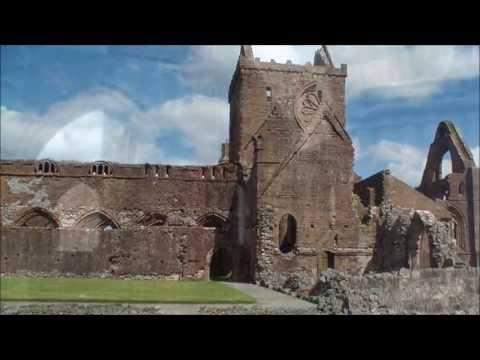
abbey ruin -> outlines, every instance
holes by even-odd
[[[320,273],[329,268],[353,274],[409,269],[479,266],[479,170],[453,122],[441,122],[432,142],[421,184],[415,189],[396,178],[387,169],[362,180],[353,170],[354,148],[346,130],[345,101],[346,65],[335,67],[325,46],[315,53],[313,64],[263,62],[254,57],[251,46],[242,46],[228,94],[230,106],[230,142],[223,145],[220,163],[209,166],[174,166],[158,164],[120,164],[103,161],[92,163],[61,162],[54,159],[36,160],[2,160],[0,173],[1,187],[1,273],[37,273],[100,276],[148,275],[171,279],[229,279],[279,288],[288,287],[292,281],[301,282],[305,288],[314,287]],[[441,171],[442,157],[450,151],[453,172],[445,177]]]

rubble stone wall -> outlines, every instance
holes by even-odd
[[[210,261],[217,236],[215,230],[199,227],[170,227],[149,227],[108,231],[73,229],[51,229],[16,227],[3,227],[1,233],[1,255],[0,268],[2,273],[13,274],[30,274],[112,276],[129,276],[144,275],[178,279],[208,279]]]
[[[360,276],[351,276],[331,270],[327,270],[320,275],[319,281],[311,294],[318,303],[319,311],[330,314],[479,314],[480,305],[479,284],[479,274],[477,269],[472,267],[460,269],[451,268],[445,269],[425,269],[412,271],[404,269],[398,272],[393,272]]]

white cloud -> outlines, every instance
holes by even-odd
[[[54,104],[44,114],[21,112],[10,110],[5,107],[1,108],[1,129],[2,133],[1,154],[3,159],[36,158],[51,158],[59,160],[75,160],[82,161],[107,160],[132,163],[152,162],[178,164],[217,163],[220,153],[220,143],[225,140],[228,133],[228,104],[224,100],[197,95],[169,101],[145,111],[140,110],[134,102],[120,92],[104,89],[99,89],[81,94],[66,101]],[[168,137],[172,133],[181,137],[192,150],[187,158],[177,157],[179,140]]]
[[[428,149],[421,148],[408,144],[404,144],[386,140],[382,140],[375,144],[367,147],[361,154],[361,158],[373,163],[378,167],[384,169],[391,169],[392,175],[414,187],[419,185],[426,165],[428,153]],[[442,177],[451,173],[452,165],[450,155],[447,151],[442,162]],[[476,164],[478,164],[479,150],[479,146],[471,149],[475,159]],[[357,161],[360,158],[356,157]]]
[[[478,76],[479,62],[479,47],[449,46],[329,46],[334,63],[338,67],[342,63],[348,64],[347,93],[349,98],[372,92],[388,98],[405,98],[417,100],[432,96],[439,92],[447,80],[471,78]],[[226,92],[239,54],[239,46],[191,46],[191,55],[182,70],[182,80],[196,91],[205,91],[212,90]],[[273,59],[277,62],[284,63],[288,60],[298,64],[313,62],[314,52],[321,46],[266,45],[268,46],[253,46],[254,56],[266,61]]]
[[[398,178],[413,186],[419,185],[427,159],[427,154],[426,150],[420,149],[412,145],[398,143],[386,140],[381,140],[380,142],[367,148],[365,156],[383,168],[392,170],[392,175]]]
[[[480,146],[477,146],[471,149],[471,150],[475,163],[476,166],[479,167],[480,167]]]

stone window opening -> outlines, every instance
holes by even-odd
[[[318,89],[317,94],[318,99],[321,103],[322,99],[322,91],[320,90],[319,91]]]
[[[334,253],[331,252],[327,252],[327,267],[330,269],[335,269],[335,258]]]
[[[266,87],[266,93],[267,101],[272,101],[272,91],[271,87]]]
[[[463,195],[464,193],[464,187],[465,187],[463,182],[461,182],[458,189],[459,194]]]
[[[155,177],[159,177],[159,167],[157,164],[155,167]]]
[[[106,231],[110,231],[115,230],[121,228],[115,221],[102,212],[96,211],[85,216],[77,222],[74,227],[79,228],[97,230]]]
[[[214,167],[212,169],[212,179],[215,179],[217,175],[217,169],[218,168]]]
[[[45,161],[41,161],[38,165],[38,172],[44,174],[53,174],[58,173],[58,167],[53,161],[49,160],[43,160]]]
[[[170,175],[170,170],[171,166],[166,166],[166,170],[165,177],[169,177]]]
[[[202,167],[201,172],[201,178],[204,179],[205,179],[206,172],[206,168],[204,167]]]
[[[286,214],[280,219],[279,230],[279,249],[282,253],[286,254],[290,253],[294,250],[296,246],[297,230],[297,223],[295,218],[290,214]]]
[[[98,162],[94,164],[93,163],[91,170],[91,175],[101,175],[99,176],[108,175],[112,175],[112,167],[107,164],[108,163],[102,162]],[[89,173],[90,175],[90,170]]]
[[[58,228],[59,226],[58,222],[50,212],[44,209],[36,207],[29,210],[20,217],[15,223],[16,226],[29,227],[54,228]]]

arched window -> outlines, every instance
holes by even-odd
[[[450,151],[446,151],[442,158],[441,163],[441,174],[442,174],[441,178],[444,178],[453,172],[452,169],[452,163]]]
[[[109,230],[118,229],[119,225],[112,219],[108,216],[102,212],[96,211],[85,216],[77,223],[75,227],[79,228],[88,229],[105,230]]]
[[[280,219],[279,230],[279,248],[282,253],[289,253],[293,251],[296,245],[297,229],[297,224],[295,218],[290,214],[286,214]]]
[[[452,238],[456,240],[457,245],[461,250],[468,251],[467,246],[465,234],[465,225],[464,218],[461,212],[456,208],[450,205],[448,208],[449,212],[452,214],[451,233]]]
[[[465,190],[465,186],[463,182],[461,182],[458,189],[459,194],[462,194],[463,195]]]
[[[98,161],[100,162],[96,162],[92,165],[91,174],[94,175],[102,176],[107,175],[112,175],[112,166],[106,162],[102,161]]]
[[[224,231],[226,228],[226,223],[227,223],[226,219],[225,219],[219,215],[215,214],[209,214],[201,217],[197,220],[197,222],[200,226],[210,228],[215,228],[220,231]]]
[[[38,165],[37,170],[38,168],[38,173],[45,174],[54,174],[58,173],[58,167],[55,162],[54,162],[50,160],[41,160]]]
[[[58,223],[50,213],[46,210],[39,208],[33,208],[21,216],[15,223],[18,226],[31,227],[54,228],[58,228]]]
[[[266,91],[265,89],[267,101],[271,101],[272,99],[272,91],[271,87],[266,87]]]

